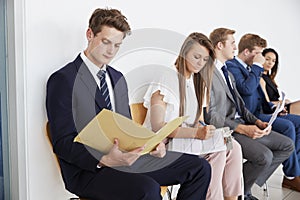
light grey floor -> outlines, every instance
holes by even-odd
[[[267,194],[263,187],[259,187],[258,185],[254,185],[252,189],[252,194],[260,200],[300,200],[300,192],[293,191],[282,187],[281,185],[283,176],[282,167],[280,166],[273,174],[269,179],[267,182],[269,194],[269,196],[267,196]],[[167,196],[164,196],[163,200],[168,200]],[[174,198],[175,194],[172,199],[174,200],[177,198]]]
[[[269,193],[269,197],[266,196],[266,192],[263,190],[263,186],[261,189],[259,186],[255,185],[252,190],[252,194],[260,200],[300,200],[300,192],[293,191],[282,187],[281,185],[283,176],[282,167],[279,167],[273,174],[269,179],[267,182]]]

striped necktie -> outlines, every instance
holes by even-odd
[[[106,71],[104,70],[99,70],[99,73],[98,71],[97,76],[100,80],[100,91],[103,98],[105,102],[106,106],[107,109],[112,110],[112,106],[111,104],[109,92],[105,76],[106,75]]]

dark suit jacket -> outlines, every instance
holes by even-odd
[[[89,180],[93,178],[98,169],[96,167],[102,155],[101,152],[98,152],[79,143],[73,142],[76,136],[89,121],[93,119],[96,114],[101,111],[104,105],[104,100],[103,100],[95,80],[79,55],[76,59],[51,75],[47,83],[47,89],[46,104],[47,112],[51,133],[54,153],[58,156],[64,182],[67,189],[72,192],[81,191]],[[122,74],[108,65],[107,70],[111,80],[115,99],[115,111],[125,116],[130,118],[130,111],[128,101],[128,91],[126,82]]]
[[[264,69],[256,65],[252,65],[251,68],[251,72],[248,71],[236,58],[233,59],[226,62],[228,69],[234,76],[236,81],[236,86],[245,103],[245,104],[249,111],[256,115],[262,112],[267,113],[272,113],[272,109],[271,108],[272,104],[270,104],[266,101],[265,96],[260,85],[260,81],[261,75]]]
[[[234,99],[229,89],[220,72],[216,68],[214,71],[212,82],[211,94],[209,108],[205,116],[205,121],[217,127],[218,128],[226,126],[230,127],[234,131],[241,122],[235,121],[235,115],[237,111],[236,108]],[[254,124],[257,119],[254,115],[247,110],[244,104],[243,100],[236,89],[235,80],[232,74],[229,71],[229,75],[232,83],[233,89],[236,95],[238,104],[242,114],[242,119],[248,124]]]

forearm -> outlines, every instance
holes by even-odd
[[[176,130],[171,133],[168,137],[171,138],[196,138],[197,134],[197,128],[185,127],[178,127]]]
[[[234,130],[235,132],[241,134],[246,135],[247,131],[247,126],[243,124],[238,124]]]
[[[94,171],[96,168],[96,166],[103,154],[91,148],[80,143],[74,142],[73,141],[73,137],[65,138],[63,138],[59,140],[54,144],[53,149],[57,157],[82,169],[90,171]]]

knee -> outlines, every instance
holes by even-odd
[[[295,144],[293,140],[287,137],[285,137],[285,142],[283,144],[284,146],[283,150],[288,153],[291,154],[295,149]]]
[[[207,162],[208,161],[202,158],[200,158],[199,161],[198,167],[202,176],[203,179],[210,181],[211,177],[211,165]]]
[[[138,188],[139,187],[136,191],[137,192],[136,196],[140,198],[137,199],[149,200],[152,200],[161,199],[160,190],[160,185],[155,181],[151,179],[147,179],[147,180],[140,184],[139,184]]]
[[[227,162],[228,166],[233,166],[232,168],[236,169],[237,170],[242,170],[243,158],[242,151],[241,147],[239,143],[233,140],[234,141],[233,144],[233,149],[228,153],[229,155],[228,159],[227,157]]]
[[[211,167],[207,160],[201,157],[190,155],[183,154],[181,157],[182,160],[181,160],[184,164],[183,166],[182,164],[181,170],[183,170],[183,172],[186,178],[191,181],[192,180],[196,181],[200,180],[203,183],[209,183],[211,178]]]
[[[241,146],[236,140],[232,140],[233,142],[233,150],[232,151],[234,152],[235,156],[240,158],[242,161],[242,150]]]
[[[272,164],[273,158],[273,153],[269,150],[267,151],[266,151],[260,154],[257,159],[257,164],[258,164],[264,167],[268,167]]]
[[[295,126],[294,125],[291,121],[287,120],[285,120],[285,123],[283,125],[283,134],[293,139],[295,138],[295,134],[296,134],[295,130]]]

